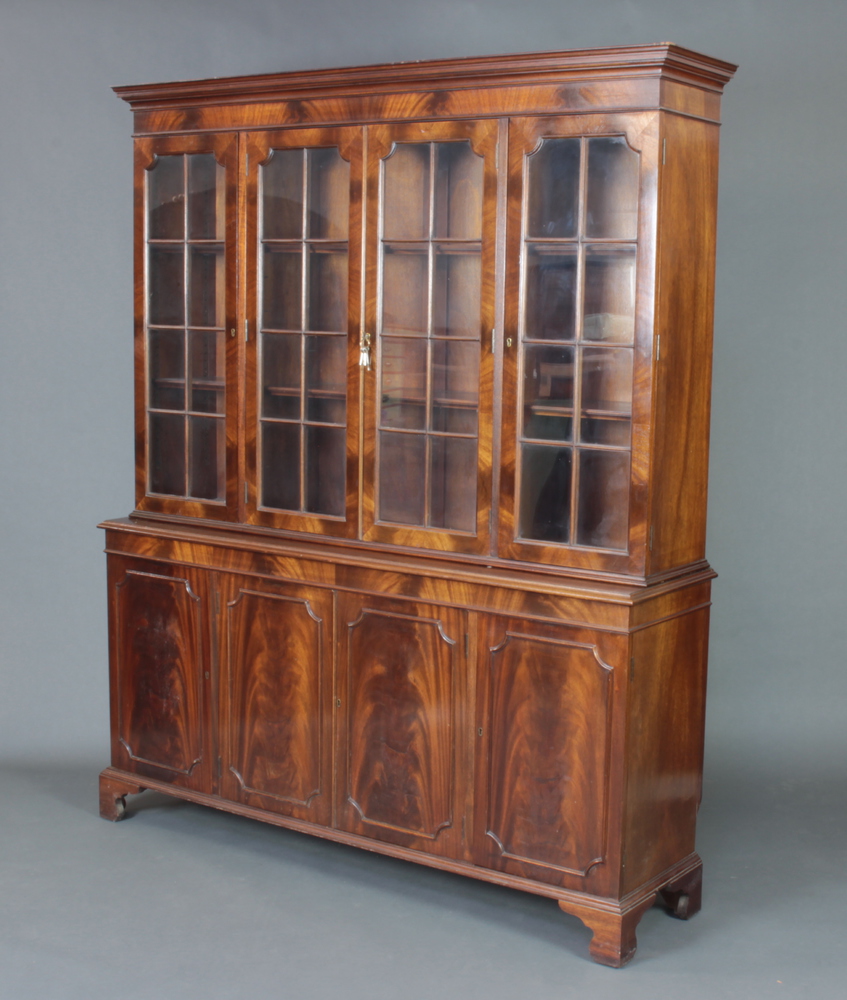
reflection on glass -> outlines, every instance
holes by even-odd
[[[149,413],[149,462],[150,490],[154,493],[176,495],[185,495],[185,417],[181,414]]]
[[[262,334],[262,417],[296,420],[300,417],[301,348],[302,340],[299,335],[279,334]]]
[[[222,327],[225,321],[225,285],[224,250],[222,246],[217,247],[199,246],[194,245],[189,248],[189,324],[193,326]]]
[[[568,441],[572,438],[574,394],[574,349],[570,347],[529,347],[525,348],[524,377],[524,422],[523,437],[533,439]]]
[[[190,409],[195,412],[224,413],[224,373],[225,369],[224,354],[224,337],[222,332],[212,331],[189,331],[189,366],[191,381],[191,396]]]
[[[218,500],[223,498],[224,488],[225,458],[224,449],[225,445],[224,424],[222,420],[211,417],[189,416],[189,453],[190,457],[189,496],[199,499]]]
[[[636,254],[634,246],[614,247],[590,247],[586,249],[584,300],[583,339],[628,344],[633,343],[635,322],[635,298]]]
[[[481,312],[481,255],[478,249],[458,252],[444,252],[436,246],[434,266],[433,311],[433,333],[437,336],[456,336],[478,338],[480,334]]]
[[[306,419],[313,422],[344,424],[346,413],[345,388],[346,379],[347,349],[346,336],[320,336],[310,335],[306,338]]]
[[[267,329],[286,330],[301,330],[301,290],[302,260],[299,248],[266,244],[264,248],[263,261],[262,305],[263,325]]]
[[[422,487],[426,474],[426,436],[422,434],[413,434],[382,431],[380,435],[380,461],[378,479],[379,503],[378,520],[413,525],[425,524],[425,491]]]
[[[314,239],[346,240],[348,235],[349,176],[350,166],[341,156],[337,148],[329,147],[325,149],[308,149],[308,223],[307,238]]]
[[[301,239],[303,229],[303,150],[272,150],[268,163],[262,165],[260,173],[262,208],[262,235],[264,239],[272,240]]]
[[[547,246],[531,245],[527,253],[525,339],[572,340],[575,335],[577,265],[577,249],[566,246]]]
[[[148,277],[148,323],[152,325],[163,325],[182,326],[184,322],[184,246],[158,245],[149,245]]]
[[[148,333],[148,358],[150,381],[149,406],[154,409],[183,410],[185,405],[185,377],[184,336],[182,331],[150,329]]]
[[[598,451],[582,450],[580,456],[579,501],[578,508],[577,542],[584,545],[616,549],[625,549],[627,545],[628,524],[629,454],[623,451]]]
[[[195,154],[188,157],[188,205],[189,239],[196,240],[223,240],[225,212],[224,208],[225,190],[224,179],[226,173],[213,154]]]
[[[346,434],[344,427],[306,426],[306,510],[312,513],[343,517],[345,509]]]
[[[329,249],[324,245],[318,248],[311,246],[308,261],[308,329],[316,331],[340,332],[347,330],[347,303],[348,299],[347,278],[347,249]]]
[[[430,470],[430,527],[472,532],[476,526],[477,502],[476,494],[477,478],[477,444],[475,438],[455,438],[432,436],[431,441]]]
[[[534,540],[563,543],[570,542],[570,507],[572,464],[572,449],[530,444],[524,444],[521,449],[520,514],[519,532],[521,537]]]
[[[437,238],[476,240],[482,239],[483,158],[474,153],[469,142],[435,143],[436,168],[433,235]]]
[[[540,148],[527,158],[529,197],[527,221],[527,235],[532,238],[573,238],[577,232],[580,161],[580,140],[576,138],[548,138],[543,140]]]
[[[384,213],[383,238],[389,240],[427,239],[430,234],[430,144],[416,144],[398,143],[383,164],[383,209]]]
[[[637,235],[637,220],[639,173],[639,154],[630,148],[623,136],[593,137],[588,140],[588,155],[585,235],[590,238],[635,239]]]
[[[148,239],[159,239],[182,240],[184,233],[184,211],[185,207],[184,184],[184,157],[180,155],[158,156],[147,174],[148,208]]]
[[[581,405],[582,411],[596,415],[591,411],[604,411],[608,413],[628,415],[631,411],[632,389],[632,351],[625,348],[585,348],[582,353],[582,396]]]
[[[262,449],[261,506],[287,510],[300,510],[300,425],[296,423],[287,423],[265,422],[262,428]]]
[[[426,333],[428,326],[428,255],[426,250],[404,250],[386,245],[383,262],[383,303],[382,328],[385,333]]]
[[[426,396],[427,344],[423,338],[394,338],[384,337],[382,341],[381,425],[385,427],[424,430],[426,425]]]

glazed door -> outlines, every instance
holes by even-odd
[[[354,536],[358,529],[359,342],[361,266],[362,132],[361,128],[319,128],[269,133],[253,133],[247,136],[247,374],[246,493],[247,520],[252,523],[339,536]]]
[[[431,853],[457,858],[466,856],[465,839],[469,829],[468,732],[466,697],[465,612],[422,604],[341,594],[338,602],[338,827],[350,832]]]
[[[657,161],[657,115],[646,114],[515,120],[510,125],[509,208],[506,257],[512,262],[507,278],[499,551],[507,557],[618,572],[638,572],[645,563],[649,432],[652,393]]]
[[[325,825],[331,822],[332,742],[332,595],[329,591],[270,583],[259,579],[222,577],[220,608],[222,613],[219,730],[221,762],[221,794],[227,799]]]
[[[198,791],[212,792],[214,754],[211,743],[211,688],[212,668],[210,619],[206,576],[198,571],[169,565],[109,556],[109,590],[112,762],[117,768]]]
[[[368,540],[464,552],[488,551],[491,473],[497,162],[497,121],[377,125],[368,129],[368,247],[365,323],[360,349],[365,385],[363,531]]]
[[[233,521],[237,516],[237,417],[238,413],[236,319],[236,135],[137,139],[135,195],[137,505],[139,509]]]
[[[518,619],[493,617],[484,618],[480,638],[480,671],[477,683],[477,726],[479,749],[476,774],[475,857],[478,864],[549,883],[601,892],[615,871],[615,858],[609,858],[613,803],[610,793],[613,781],[621,778],[614,772],[615,692],[619,679],[618,663],[626,654],[626,638]]]

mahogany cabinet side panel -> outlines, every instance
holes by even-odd
[[[332,600],[330,592],[270,585],[260,580],[224,578],[224,656],[221,669],[220,718],[223,796],[325,825],[331,821],[331,666]]]
[[[637,632],[633,637],[633,659],[629,686],[626,754],[627,770],[624,830],[625,856],[624,892],[632,890],[694,852],[695,825],[702,784],[705,696],[709,608],[705,607]]]
[[[112,757],[114,766],[198,790],[211,790],[212,758],[209,748],[208,645],[202,583],[199,575],[180,567],[111,558],[109,571],[112,690]]]
[[[461,758],[464,732],[464,636],[463,613],[405,602],[364,599],[357,595],[340,595],[338,625],[339,649],[338,672],[339,733],[338,738],[339,790],[338,824],[342,829],[425,851],[455,857],[461,856],[467,797],[466,768]]]
[[[659,336],[652,473],[652,516],[653,536],[648,576],[704,559],[708,465],[717,194],[718,126],[667,114],[662,116],[662,136],[665,162],[661,169],[660,187],[656,332]]]

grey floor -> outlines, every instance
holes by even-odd
[[[154,1000],[272,998],[374,1000],[595,998],[601,1000],[644,998],[845,998],[847,989],[847,770],[776,765],[753,770],[737,759],[709,762],[698,846],[705,862],[704,910],[687,924],[654,907],[640,922],[638,954],[623,971],[598,967],[587,959],[588,933],[576,919],[562,914],[553,902],[347,848],[149,793],[130,800],[130,815],[118,825],[102,821],[97,814],[97,773],[102,761],[5,765],[0,774],[0,1000]]]

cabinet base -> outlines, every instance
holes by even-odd
[[[617,968],[629,963],[636,951],[636,928],[643,915],[660,897],[670,913],[684,920],[698,912],[701,903],[702,863],[697,854],[692,854],[620,901],[565,891],[558,887],[455,860],[421,852],[262,810],[205,793],[108,767],[100,774],[100,816],[114,822],[125,817],[126,796],[150,790],[292,830],[507,887],[555,899],[564,912],[577,917],[594,933],[589,948],[590,956],[600,964]]]

